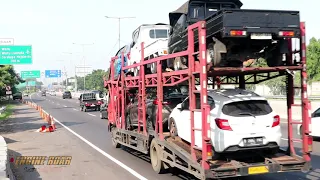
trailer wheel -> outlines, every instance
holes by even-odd
[[[160,147],[156,141],[157,140],[153,139],[150,146],[150,156],[152,167],[156,173],[160,174],[163,173],[164,169],[164,166],[162,161],[160,157],[161,152],[161,148]]]
[[[116,148],[120,148],[121,144],[117,143],[115,139],[116,135],[115,127],[114,127],[111,129],[112,133],[112,139],[111,137],[112,141],[112,146]]]
[[[173,137],[179,136],[178,135],[178,133],[175,121],[172,117],[170,120],[170,130],[169,128],[170,132],[170,136]]]

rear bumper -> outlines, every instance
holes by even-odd
[[[84,106],[88,109],[93,109],[100,108],[100,105],[97,105],[93,106]]]
[[[228,153],[240,151],[255,150],[264,150],[275,149],[279,148],[279,145],[275,142],[270,142],[265,145],[260,146],[248,147],[242,147],[237,145],[228,147],[229,148],[226,148],[224,152]]]

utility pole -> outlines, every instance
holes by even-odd
[[[88,44],[81,44],[73,43],[74,45],[78,45],[82,46],[83,58],[84,66],[83,64],[84,68],[85,73],[86,72],[85,65],[86,67],[85,61],[84,46],[87,46],[94,45],[94,43]],[[84,91],[85,89],[85,79],[86,75],[84,72]]]
[[[70,67],[72,67],[72,65],[73,53],[69,52],[64,52],[62,53],[71,55],[70,63]],[[77,90],[77,86],[76,82],[77,84],[76,79],[76,67],[75,70],[75,76],[74,74],[75,82],[75,90]],[[66,72],[66,88],[67,86],[68,81],[67,76],[67,70]]]
[[[118,40],[119,50],[121,47],[120,41],[121,39],[120,40],[121,33],[121,29],[120,24],[122,19],[128,19],[137,18],[135,17],[115,17],[105,16],[106,18],[113,19],[117,19],[118,21],[119,34],[118,35]]]

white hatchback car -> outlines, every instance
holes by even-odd
[[[309,126],[311,133],[309,134],[313,137],[317,137],[316,138],[320,137],[320,108],[318,108],[318,109],[314,111],[311,115],[311,126]],[[299,135],[302,135],[302,126],[303,125],[299,124],[297,126],[297,131]]]
[[[221,89],[219,90],[208,90],[208,102],[211,109],[210,114],[211,138],[214,151],[218,153],[236,152],[236,151],[261,149],[262,150],[272,154],[276,153],[279,149],[281,137],[282,136],[280,126],[280,117],[274,113],[266,99],[251,91],[240,89]],[[189,98],[186,98],[183,102],[175,107],[169,118],[169,124],[170,134],[173,136],[178,136],[187,142],[191,142],[190,118],[189,103]],[[202,124],[201,119],[201,112],[195,112],[194,115],[195,129],[201,129]],[[195,131],[195,145],[202,150],[201,131]],[[200,110],[200,95],[196,96],[196,108]]]

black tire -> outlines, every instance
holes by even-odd
[[[112,128],[111,133],[112,131],[112,137],[111,138],[112,142],[112,146],[116,148],[120,148],[121,146],[122,145],[116,142],[114,136],[115,138],[116,133],[115,128]]]
[[[83,111],[83,107],[80,107],[80,111]]]
[[[100,113],[100,118],[103,119],[104,119],[104,118],[101,112]]]
[[[128,113],[125,118],[126,128],[127,130],[131,129],[131,123],[130,118]]]
[[[88,111],[86,107],[84,107],[84,112],[87,112]]]
[[[170,128],[169,129],[170,135],[171,137],[175,137],[178,136],[178,132],[175,121],[172,117],[169,122],[170,124]]]
[[[164,164],[162,160],[160,159],[161,155],[161,149],[159,145],[158,144],[155,139],[153,139],[150,146],[150,158],[152,167],[155,172],[159,174],[163,173],[165,169],[164,168]]]

